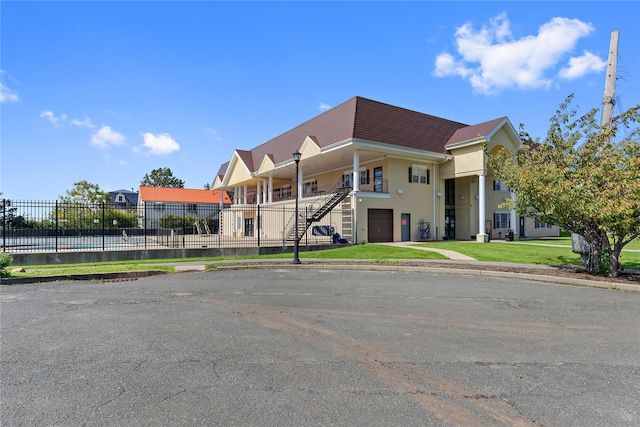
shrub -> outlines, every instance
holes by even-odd
[[[7,277],[11,274],[6,269],[6,267],[10,266],[13,262],[13,258],[11,254],[4,253],[0,253],[0,277]]]

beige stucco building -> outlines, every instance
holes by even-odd
[[[293,206],[297,194],[300,208],[306,218],[299,218],[300,226],[322,224],[325,210],[341,210],[339,220],[334,216],[327,225],[351,242],[415,241],[452,239],[485,241],[504,237],[510,229],[516,237],[558,236],[558,228],[540,224],[498,206],[512,195],[487,167],[486,154],[502,146],[513,152],[520,148],[521,142],[516,131],[506,116],[475,125],[468,125],[359,97],[354,98],[250,150],[235,150],[229,162],[222,165],[214,182],[214,189],[233,192],[233,205],[225,211],[223,233],[239,237],[255,233],[268,233],[261,237],[287,240],[295,226],[294,214],[268,216],[268,207]],[[297,168],[292,154],[297,151],[302,154]],[[260,218],[256,218],[256,204],[265,207]]]

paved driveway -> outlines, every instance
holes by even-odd
[[[1,353],[1,425],[122,426],[142,425],[299,426],[330,425],[368,426],[509,425],[640,425],[640,294],[486,277],[420,273],[312,270],[255,270],[190,273],[114,283],[74,282],[0,287]]]

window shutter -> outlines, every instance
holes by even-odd
[[[409,167],[408,170],[408,182],[411,183],[412,183],[412,167]]]
[[[430,171],[428,168],[426,171],[426,184],[430,185]]]

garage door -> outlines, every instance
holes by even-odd
[[[393,209],[368,209],[368,242],[372,243],[385,242],[393,242]]]

